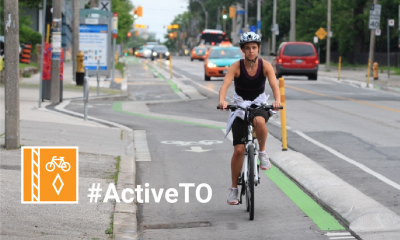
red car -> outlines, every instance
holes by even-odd
[[[308,42],[283,42],[279,47],[276,55],[273,60],[272,65],[275,71],[276,77],[281,79],[282,75],[292,75],[307,76],[309,80],[317,80],[318,76],[318,63],[319,65],[318,55],[314,45]]]

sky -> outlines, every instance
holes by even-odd
[[[165,41],[164,36],[167,32],[167,25],[171,24],[175,17],[176,16],[188,10],[189,0],[131,0],[131,1],[135,7],[142,6],[143,8],[143,16],[135,20],[134,24],[143,24],[149,26],[148,31],[156,33],[156,38],[162,40],[160,41]]]

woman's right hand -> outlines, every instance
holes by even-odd
[[[220,101],[219,106],[220,110],[224,110],[224,109],[228,110],[230,109],[227,109],[228,103],[229,102],[224,101]]]

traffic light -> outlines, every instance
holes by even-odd
[[[174,24],[172,25],[168,25],[167,28],[170,29],[178,29],[179,27],[179,25],[178,24]]]
[[[137,7],[136,11],[137,9],[137,15],[138,17],[142,17],[143,15],[143,10],[142,6],[138,6],[140,7]]]
[[[133,14],[133,16],[136,20],[138,18],[137,9],[134,9]]]
[[[172,39],[174,38],[174,34],[172,33],[173,32],[169,33],[169,38]]]
[[[127,37],[131,37],[131,32],[128,32],[127,35]]]
[[[224,8],[222,11],[222,15],[223,19],[227,19],[228,18],[227,14],[227,10]]]
[[[230,6],[229,9],[229,18],[236,18],[236,7],[232,6]]]

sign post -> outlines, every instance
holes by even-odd
[[[115,65],[118,64],[114,61],[116,61],[115,57],[116,51],[116,41],[118,29],[118,13],[114,12],[116,13],[113,13],[112,24],[113,44],[113,52],[112,57],[113,61],[112,72],[112,81],[114,81],[115,77]]]
[[[327,33],[324,28],[320,27],[315,33],[317,37],[321,40],[323,40],[327,35]],[[318,57],[319,63],[320,61],[320,48],[318,43]],[[316,41],[318,42],[318,40]],[[315,43],[315,40],[314,41]]]
[[[380,29],[380,19],[381,9],[381,5],[376,3],[379,0],[374,0],[374,4],[370,4],[370,8],[369,29],[371,30],[370,37],[370,43],[369,58],[369,62],[373,63],[375,47],[375,33],[376,29]],[[366,75],[368,75],[367,82],[367,87],[369,87],[369,74]],[[368,67],[368,72],[371,70],[369,65]]]
[[[390,27],[393,27],[394,25],[394,19],[388,19],[387,30],[387,56],[388,72],[388,78],[390,78]]]

